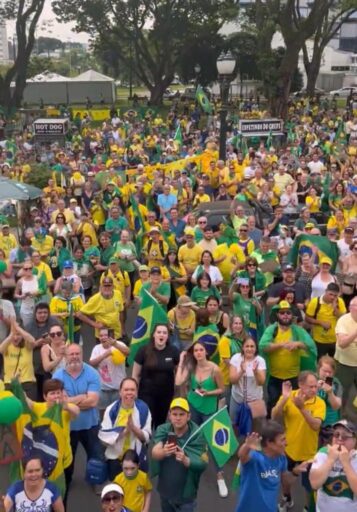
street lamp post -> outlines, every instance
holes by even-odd
[[[201,67],[200,64],[197,63],[194,67],[195,75],[195,85],[196,91],[199,84],[199,75],[201,71]]]
[[[227,124],[228,102],[230,84],[234,77],[233,73],[236,65],[236,60],[230,51],[226,53],[222,52],[218,58],[216,63],[219,77],[221,96],[220,125],[219,148],[219,156],[220,160],[226,160],[226,142]]]

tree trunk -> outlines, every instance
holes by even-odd
[[[150,104],[153,105],[162,105],[163,99],[163,95],[166,89],[168,88],[172,81],[173,77],[168,77],[170,78],[165,78],[162,80],[156,83],[151,87],[149,87],[150,93]]]
[[[317,79],[319,74],[323,50],[322,48],[314,48],[313,55],[309,67],[307,77],[307,81],[306,92],[309,97],[313,97]]]
[[[271,110],[274,116],[280,117],[286,119],[288,111],[288,104],[292,78],[298,64],[298,59],[300,48],[300,44],[293,45],[289,45],[281,62],[279,70],[279,78],[276,93],[272,99],[271,104]]]

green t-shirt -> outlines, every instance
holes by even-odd
[[[199,287],[200,286],[195,286],[192,291],[191,293],[191,297],[192,301],[196,302],[197,306],[201,308],[205,307],[206,300],[211,296],[215,296],[218,300],[222,300],[220,294],[215,286],[211,286],[208,290],[204,290]]]
[[[110,218],[106,220],[105,227],[105,231],[108,231],[111,235],[111,242],[114,243],[120,240],[120,234],[122,230],[128,228],[128,222],[125,217],[119,217],[118,219],[114,219]]]
[[[134,255],[137,256],[136,250],[134,245],[131,241],[127,244],[123,244],[119,241],[114,244],[114,252],[119,261],[119,266],[122,271],[132,272],[135,270],[135,266],[133,262],[126,259],[120,257],[118,253],[122,253],[125,255],[130,256]]]
[[[251,302],[250,299],[246,300],[238,293],[234,293],[233,298],[233,314],[241,317],[245,326],[249,325],[250,317]]]
[[[100,249],[100,261],[102,265],[107,266],[109,265],[109,260],[114,256],[115,252],[115,250],[113,246],[110,246],[104,249]]]
[[[165,282],[161,282],[157,289],[157,293],[166,297],[170,297],[171,293],[171,288],[170,283]],[[149,281],[150,282],[143,283],[142,287],[140,291],[140,297],[143,297],[143,290],[145,289],[149,291],[150,291],[151,286],[151,282]],[[166,310],[167,310],[167,305],[165,304],[161,304],[162,307]]]

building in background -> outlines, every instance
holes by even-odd
[[[7,64],[9,61],[8,38],[7,37],[6,21],[4,20],[0,20],[0,64]]]

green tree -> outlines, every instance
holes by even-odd
[[[184,0],[53,0],[53,7],[58,19],[64,22],[75,21],[77,30],[88,32],[92,38],[98,41],[107,49],[113,47],[126,67],[132,65],[128,49],[132,48],[133,73],[141,83],[147,87],[150,92],[150,100],[152,104],[160,104],[165,90],[172,82],[182,54],[195,41],[214,39],[225,22],[235,17],[238,11],[237,2],[233,0],[192,0],[188,2]]]
[[[0,13],[0,18],[15,21],[17,44],[15,61],[13,65],[7,70],[5,74],[0,76],[0,104],[3,108],[6,114],[10,114],[21,105],[24,90],[26,83],[27,68],[29,63],[35,40],[35,31],[41,14],[43,10],[45,0],[6,0],[1,4]],[[11,82],[15,82],[15,87],[11,87]]]
[[[50,53],[56,50],[65,48],[64,47],[64,43],[60,40],[56,38],[48,37],[42,37],[42,36],[37,39],[36,38],[35,49],[37,54],[47,53],[48,57],[50,57]]]
[[[306,88],[307,94],[311,97],[313,96],[321,64],[322,55],[326,47],[331,40],[339,31],[343,23],[347,22],[357,10],[357,0],[329,0],[329,9],[321,14],[318,25],[312,39],[312,52],[310,58],[306,41],[303,45],[303,58],[305,70],[307,77],[307,83]]]

